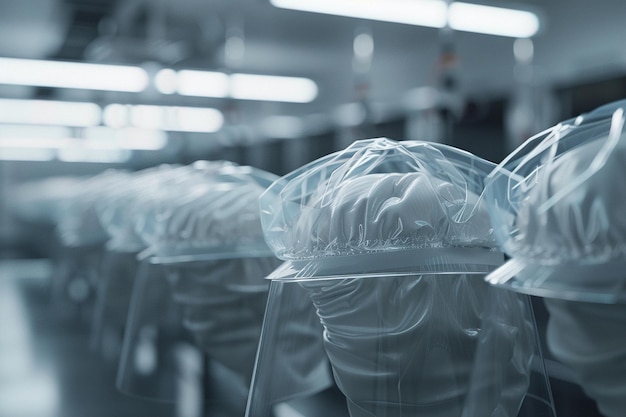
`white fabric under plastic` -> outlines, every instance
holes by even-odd
[[[535,353],[534,327],[526,299],[487,287],[482,276],[502,263],[503,257],[496,250],[487,213],[481,199],[482,181],[494,165],[472,155],[444,145],[421,142],[375,139],[358,141],[345,150],[320,159],[276,181],[261,198],[261,217],[267,241],[278,256],[288,261],[269,276],[277,287],[300,286],[306,290],[324,328],[324,344],[338,386],[346,398],[351,417],[395,416],[517,416],[530,384],[530,365]],[[249,417],[263,417],[262,397],[272,398],[265,386],[271,366],[272,350],[280,351],[270,338],[281,330],[280,314],[269,315],[274,303],[286,305],[284,314],[306,300],[281,300],[269,298],[264,330],[270,336],[261,338],[255,383],[249,402]],[[542,412],[530,415],[552,415],[549,405]]]
[[[555,357],[572,369],[584,391],[595,400],[601,413],[607,417],[622,417],[626,409],[626,304],[600,304],[551,299],[544,299],[550,315],[547,330],[547,340],[549,348]]]
[[[494,247],[487,211],[479,198],[484,177],[494,165],[461,150],[439,144],[414,141],[397,142],[387,139],[373,139],[356,142],[345,150],[329,155],[302,167],[275,182],[261,198],[261,219],[268,244],[280,258],[288,260],[310,259],[348,254],[382,252],[420,248],[447,247]]]
[[[492,217],[497,239],[512,259],[488,276],[489,282],[499,286],[544,297],[549,313],[547,336],[548,345],[554,356],[572,369],[583,389],[596,401],[601,412],[608,417],[623,416],[626,409],[626,266],[626,218],[623,213],[626,190],[621,180],[626,174],[626,100],[608,104],[574,119],[565,121],[527,141],[493,171],[486,184],[486,201]]]
[[[168,279],[172,285],[173,300],[182,306],[183,325],[194,337],[197,345],[212,358],[218,361],[238,375],[244,385],[248,385],[251,378],[266,303],[269,283],[262,279],[278,265],[279,261],[273,258],[247,258],[165,265]]]
[[[194,164],[190,175],[182,182],[169,187],[162,187],[160,191],[143,200],[138,209],[141,213],[136,224],[136,230],[154,255],[180,261],[174,258],[182,256],[186,259],[197,258],[217,258],[248,256],[266,256],[271,255],[264,240],[259,221],[258,200],[260,195],[276,176],[267,172],[251,167],[222,162],[218,163],[204,162]]]
[[[490,282],[540,296],[602,302],[626,302],[626,279],[623,273],[626,263],[626,218],[623,214],[623,203],[626,199],[626,190],[617,179],[626,176],[626,133],[624,129],[626,100],[604,106],[592,112],[561,123],[530,139],[505,159],[489,176],[486,187],[486,200],[494,226],[495,235],[505,252],[513,258],[510,262],[489,276]]]

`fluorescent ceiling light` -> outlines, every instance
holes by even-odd
[[[134,128],[125,128],[115,129],[101,126],[82,129],[77,132],[79,136],[72,136],[72,132],[69,128],[53,126],[27,126],[23,125],[9,126],[0,126],[0,151],[19,149],[23,150],[30,149],[48,149],[57,150],[71,148],[77,148],[95,150],[127,149],[132,150],[157,150],[167,146],[167,134],[160,130],[150,130]]]
[[[0,148],[0,160],[17,161],[51,161],[55,159],[56,154],[56,150],[52,149],[32,148]]]
[[[168,140],[165,132],[157,130],[151,130],[135,128],[129,128],[115,129],[104,127],[94,127],[86,129],[83,140],[84,146],[90,149],[101,149],[105,150],[116,149],[143,150],[159,150],[166,146]]]
[[[111,127],[133,127],[172,131],[211,133],[220,130],[224,121],[223,114],[218,110],[211,108],[172,106],[134,105],[111,104],[105,107],[103,116],[104,124]]]
[[[479,5],[461,2],[452,2],[448,10],[447,2],[443,0],[332,0],[270,0],[273,5],[280,8],[374,20],[438,28],[444,27],[447,21],[452,29],[462,31],[520,38],[531,37],[539,30],[539,19],[534,13],[527,11]]]
[[[32,124],[82,127],[98,125],[101,119],[101,110],[99,106],[93,103],[79,102],[70,102],[41,100],[0,99],[0,123],[21,124]]]
[[[227,97],[229,88],[228,75],[223,73],[207,71],[183,70],[177,72],[176,86],[176,90],[179,94],[189,96],[214,97],[220,98]],[[157,76],[161,73],[160,71]]]
[[[120,163],[128,161],[132,155],[132,151],[127,149],[95,149],[76,147],[70,147],[68,148],[63,148],[58,150],[57,156],[60,161],[67,162],[80,162],[103,163]]]
[[[450,5],[449,14],[449,21],[450,27],[456,30],[463,31],[487,34],[520,38],[528,38],[533,36],[539,29],[539,20],[535,14],[528,11],[510,9],[459,2],[454,2]]]
[[[131,66],[110,65],[70,62],[6,58],[0,58],[0,84],[6,84],[96,90],[128,92],[141,92],[149,85],[149,79],[147,72],[143,68]]]
[[[434,0],[383,0],[379,1],[347,0],[270,0],[275,7],[311,12],[366,19],[431,27],[444,27],[446,22],[446,1]]]
[[[209,71],[183,70],[176,72],[174,77],[171,69],[165,69],[158,72],[156,76],[156,86],[158,91],[164,94],[171,94],[174,89],[179,95],[205,97],[224,98],[228,97],[241,100],[275,101],[279,102],[306,103],[313,101],[318,93],[318,88],[315,82],[307,78],[265,75],[245,74],[235,74],[229,75],[224,73]]]
[[[318,91],[317,86],[312,80],[298,77],[287,77],[263,75],[243,74],[233,74],[231,77],[231,97],[237,99],[286,102],[303,103],[311,102],[317,95]]]

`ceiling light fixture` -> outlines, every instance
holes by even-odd
[[[528,38],[536,34],[540,26],[539,17],[530,11],[489,6],[460,2],[452,2],[448,8],[447,2],[443,0],[372,0],[368,1],[356,0],[270,0],[271,4],[280,8],[358,18],[437,28],[443,28],[447,21],[451,28],[455,30],[518,38]]]
[[[128,92],[141,92],[149,85],[149,77],[146,71],[140,67],[56,61],[4,58],[0,58],[0,84],[22,85],[48,87],[111,91]]]
[[[222,127],[224,120],[223,114],[218,110],[211,108],[172,106],[136,105],[110,104],[104,108],[103,121],[106,126],[118,128],[125,127],[133,127],[158,130],[187,132],[208,133],[216,132]]]
[[[101,116],[101,107],[94,103],[82,102],[72,102],[45,100],[1,99],[0,100],[0,123],[15,124],[50,125],[62,126],[83,127],[92,126],[100,124]],[[0,63],[0,73],[2,68]]]
[[[229,75],[224,73],[211,71],[181,70],[173,74],[171,69],[163,69],[156,74],[156,89],[163,94],[170,94],[174,91],[181,95],[190,96],[221,98],[229,97],[234,99],[299,103],[307,103],[312,101],[317,97],[318,91],[317,84],[309,78],[236,73]]]
[[[126,127],[117,129],[101,126],[89,127],[76,131],[74,136],[71,128],[56,126],[0,125],[0,152],[13,149],[52,149],[56,150],[68,148],[84,148],[94,150],[126,149],[133,150],[159,150],[166,146],[168,141],[167,134],[160,130],[143,129]]]

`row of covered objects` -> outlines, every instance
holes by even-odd
[[[82,181],[83,186],[56,211],[59,234],[68,247],[87,248],[107,240],[99,258],[104,266],[94,283],[93,346],[119,346],[118,387],[124,391],[149,397],[177,399],[180,403],[203,397],[205,415],[264,417],[292,414],[362,417],[443,416],[553,417],[555,413],[528,294],[545,297],[550,314],[547,341],[554,354],[578,375],[582,386],[608,417],[620,416],[626,406],[626,283],[622,270],[625,244],[623,171],[625,102],[617,102],[557,125],[528,140],[497,166],[460,149],[429,142],[374,139],[357,141],[345,149],[312,162],[281,178],[258,169],[225,162],[200,161],[187,166],[167,165],[136,172],[110,171]],[[202,385],[181,395],[181,377],[200,374]],[[189,353],[190,343],[202,352],[200,356]]]

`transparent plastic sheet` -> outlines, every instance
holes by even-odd
[[[251,378],[267,297],[269,283],[263,279],[279,263],[274,257],[269,258],[244,258],[163,265],[172,286],[172,295],[175,302],[181,306],[183,315],[182,324],[193,336],[197,346],[212,358],[218,361],[239,376],[243,385],[248,385]]]
[[[486,180],[485,199],[494,227],[494,234],[506,253],[512,257],[511,261],[487,277],[491,283],[518,291],[545,297],[604,303],[626,303],[626,280],[623,273],[626,263],[626,221],[621,209],[626,198],[624,188],[613,180],[626,175],[626,135],[624,128],[626,101],[619,101],[605,106],[571,120],[567,120],[531,138],[496,167]]]
[[[279,264],[263,240],[258,211],[258,197],[276,177],[263,171],[230,163],[212,163],[201,161],[185,168],[185,174],[152,190],[145,198],[138,199],[135,230],[149,248],[141,254],[158,272],[155,276],[158,282],[140,278],[135,287],[128,322],[122,361],[118,372],[120,385],[137,378],[137,368],[132,366],[132,356],[139,348],[141,336],[137,333],[151,320],[156,320],[149,311],[153,303],[151,295],[158,291],[161,308],[168,304],[175,312],[177,324],[204,354],[204,398],[206,409],[211,411],[228,410],[227,416],[243,415],[267,297],[268,283],[263,278]]]
[[[277,178],[273,174],[248,166],[240,166],[233,163],[210,163],[201,160],[202,164],[194,164],[192,174],[183,182],[170,187],[165,187],[143,200],[136,210],[142,213],[136,225],[136,230],[153,254],[162,258],[168,257],[179,260],[182,256],[191,260],[202,258],[226,258],[246,256],[259,256],[270,253],[264,240],[259,220],[258,205],[258,198],[268,185]]]
[[[267,242],[279,257],[288,261],[271,274],[272,284],[248,408],[248,417],[267,417],[279,405],[280,394],[271,382],[289,346],[299,346],[297,336],[286,331],[280,317],[289,317],[294,306],[300,308],[308,298],[324,329],[322,338],[337,386],[349,408],[339,406],[331,415],[370,416],[553,416],[553,406],[536,338],[536,329],[526,298],[493,289],[483,281],[485,275],[503,262],[502,254],[495,249],[491,226],[482,198],[483,180],[495,165],[467,153],[444,145],[413,141],[398,142],[387,139],[359,140],[343,151],[324,157],[274,182],[261,198],[261,218]],[[304,293],[286,300],[282,294],[289,288],[300,288]],[[281,340],[291,340],[287,347],[280,347]],[[323,408],[322,399],[312,404]]]
[[[139,265],[136,252],[122,252],[107,250],[104,255],[100,277],[98,279],[90,341],[91,349],[109,361],[117,364],[121,354],[121,350],[133,286],[138,273]]]
[[[626,174],[626,134],[624,130],[626,100],[608,104],[574,119],[565,121],[529,139],[498,166],[489,177],[486,186],[486,201],[494,225],[496,238],[512,259],[487,277],[489,282],[499,287],[543,297],[548,310],[547,344],[554,356],[570,368],[587,394],[595,400],[601,412],[608,417],[621,417],[626,407],[625,347],[626,323],[626,222],[622,212],[626,195],[620,179]]]
[[[182,318],[180,309],[172,300],[170,286],[163,268],[152,264],[145,259],[139,263],[138,274],[134,281],[128,316],[126,324],[123,343],[116,384],[118,389],[125,394],[148,399],[174,402],[177,398],[177,388],[176,383],[181,369],[177,360],[179,349],[191,341],[190,336],[180,325]]]
[[[397,416],[462,417],[485,416],[554,417],[554,413],[530,304],[525,296],[494,288],[485,283],[482,275],[412,275],[382,278],[364,277],[301,281],[297,282],[273,281],[247,411],[247,417],[271,416],[276,409],[288,407],[305,416],[325,415],[359,417]],[[283,368],[283,358],[299,353],[305,344],[295,330],[312,324],[320,320],[324,330],[315,336],[323,342],[338,390],[298,391],[298,381]],[[301,325],[288,327],[284,317],[300,316]],[[319,368],[316,377],[323,380],[325,368]],[[296,313],[306,311],[308,306],[308,316]]]
[[[97,207],[98,215],[102,224],[110,236],[108,247],[113,250],[129,252],[142,250],[154,243],[148,239],[147,243],[143,231],[147,219],[160,210],[162,203],[187,198],[194,198],[188,193],[193,193],[192,186],[208,186],[215,175],[234,165],[226,161],[204,161],[200,160],[188,165],[171,165],[165,164],[135,172],[129,175],[125,182],[119,184],[114,188],[109,189],[106,198],[101,198]]]
[[[440,144],[415,141],[398,142],[387,139],[369,139],[355,142],[346,149],[316,160],[274,182],[261,197],[261,220],[267,242],[278,257],[291,260],[311,259],[342,254],[373,253],[414,248],[462,246],[493,246],[488,216],[484,216],[481,198],[484,177],[495,165],[464,151]],[[399,210],[404,210],[403,216],[414,221],[402,221]]]

